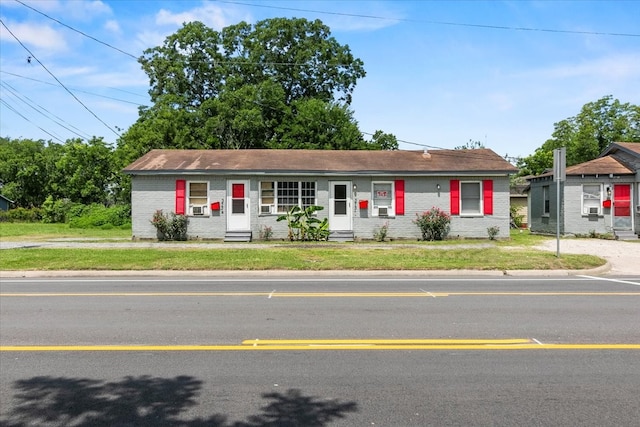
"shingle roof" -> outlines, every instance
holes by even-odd
[[[131,174],[145,173],[147,174],[185,172],[228,173],[232,172],[257,173],[316,173],[321,174],[342,173],[359,174],[379,173],[388,174],[393,173],[426,174],[449,173],[516,173],[517,168],[489,149],[458,150],[408,151],[401,150],[391,151],[306,150],[266,150],[153,150],[126,167],[123,172]]]
[[[593,160],[569,167],[567,167],[566,172],[567,175],[578,175],[613,174],[617,175],[632,174],[635,172],[612,156],[605,156]]]
[[[611,174],[618,175],[623,175],[634,174],[635,172],[631,169],[612,156],[606,156],[575,165],[566,168],[566,175],[574,176],[581,175],[607,175]],[[528,178],[531,179],[553,176],[553,171],[550,171],[543,174]]]

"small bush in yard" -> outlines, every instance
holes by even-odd
[[[187,234],[188,218],[184,215],[179,215],[172,212],[170,215],[164,214],[162,210],[156,210],[152,218],[151,222],[157,230],[158,239],[162,241],[169,240],[181,240],[179,241],[187,240]]]
[[[443,240],[447,236],[450,229],[451,216],[445,212],[436,207],[432,207],[429,211],[422,212],[421,214],[416,213],[416,218],[413,222],[420,228],[423,241]]]
[[[384,242],[387,236],[389,227],[389,223],[387,220],[381,227],[374,230],[374,237],[376,241],[380,242]]]
[[[499,234],[500,230],[498,226],[493,226],[486,229],[490,240],[495,240],[496,236]]]

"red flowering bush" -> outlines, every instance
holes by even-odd
[[[432,207],[429,211],[422,212],[421,214],[416,213],[416,218],[413,222],[420,228],[423,241],[443,240],[448,235],[450,228],[451,216],[445,212],[436,207]]]

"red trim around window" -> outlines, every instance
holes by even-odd
[[[451,215],[460,215],[460,180],[450,180],[450,207]]]
[[[395,215],[405,215],[405,180],[395,180]]]
[[[175,213],[177,214],[184,215],[185,213],[186,186],[186,180],[176,180],[175,208]]]

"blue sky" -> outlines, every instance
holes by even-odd
[[[323,20],[339,43],[349,45],[354,55],[363,60],[367,76],[358,82],[351,105],[362,132],[371,134],[379,129],[397,136],[401,149],[450,148],[478,140],[501,155],[527,156],[551,137],[554,123],[577,114],[585,103],[610,95],[624,102],[640,105],[640,1],[379,1],[357,0],[325,1],[243,1],[41,0],[0,1],[0,81],[0,136],[64,141],[69,138],[101,136],[111,143],[137,119],[138,105],[148,104],[148,80],[136,60],[146,48],[158,46],[184,22],[198,20],[217,30],[229,25],[281,16]]]

